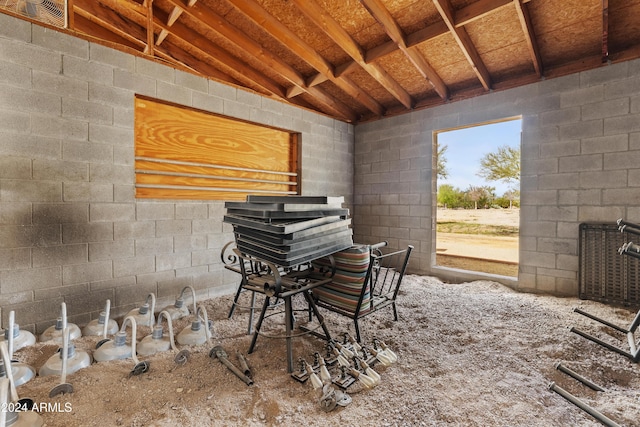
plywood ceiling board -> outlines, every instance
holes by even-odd
[[[225,17],[226,19],[250,38],[255,41],[263,47],[265,51],[269,52],[282,59],[303,75],[312,75],[316,70],[298,56],[292,53],[291,50],[272,37],[269,33],[260,26],[256,25],[253,21],[238,11],[234,7]]]
[[[441,77],[447,86],[460,79],[464,80],[477,78],[469,63],[452,36],[448,33],[422,43],[417,47],[419,52],[426,58],[433,67],[438,75]]]
[[[516,77],[530,74],[535,76],[535,70],[529,54],[527,42],[523,41],[522,42],[509,45],[503,48],[484,53],[482,57],[485,63],[491,72],[492,79],[495,83],[505,81]]]
[[[546,34],[552,33],[577,24],[595,19],[602,21],[602,0],[533,0],[526,4],[531,15],[536,36],[544,38]]]
[[[380,103],[384,105],[390,104],[395,104],[397,101],[383,86],[374,79],[365,71],[359,67],[349,74],[349,78],[364,91],[374,98]]]
[[[402,82],[403,88],[413,95],[417,93],[428,92],[433,86],[423,77],[420,74],[409,59],[399,50],[378,60],[378,62],[391,76],[394,80]]]
[[[441,20],[441,18],[432,2],[431,1],[417,0],[412,0],[404,7],[392,12],[392,15],[404,31],[405,35],[413,33]]]
[[[602,39],[601,18],[591,19],[564,27],[563,29],[550,32],[538,38],[538,44],[545,67],[552,67],[578,60],[583,58],[601,54]]]
[[[609,50],[612,53],[621,51],[640,44],[640,0],[625,0],[623,1],[609,2],[608,20],[609,26],[609,32],[608,36]]]

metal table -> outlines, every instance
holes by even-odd
[[[331,282],[332,277],[326,272],[310,268],[290,268],[284,269],[254,256],[242,253],[237,249],[233,249],[239,258],[248,263],[240,262],[243,288],[255,292],[263,293],[265,298],[260,315],[257,321],[248,353],[251,354],[254,350],[271,298],[281,298],[284,302],[285,334],[287,353],[287,372],[292,373],[294,369],[293,364],[292,335],[294,319],[292,304],[292,297],[301,293],[324,331],[324,338],[328,340],[332,339],[323,318],[319,312],[312,297],[311,292],[314,288]],[[256,265],[261,264],[261,268],[247,269],[246,265]]]

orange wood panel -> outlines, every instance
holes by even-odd
[[[211,191],[169,188],[137,188],[135,196],[146,198],[183,198],[238,200],[257,190],[267,191],[299,193],[299,139],[297,134],[281,130],[232,119],[143,97],[135,97],[135,156],[156,160],[135,159],[136,184],[151,184],[159,186],[183,186],[212,187],[245,190],[245,193],[227,192],[221,194]],[[161,163],[164,161],[190,162],[195,164]],[[208,176],[174,176],[178,174],[195,174]],[[256,180],[279,181],[272,183],[255,182]],[[276,172],[294,172],[293,176]],[[224,169],[224,167],[239,168],[243,170]],[[139,171],[153,171],[153,175]]]

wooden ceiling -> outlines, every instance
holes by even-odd
[[[266,96],[314,110],[346,122],[355,123],[403,113],[575,72],[598,67],[608,63],[640,57],[640,0],[69,0],[69,29],[79,35],[105,41],[113,46],[160,59],[180,68],[186,68],[215,80],[246,88]]]

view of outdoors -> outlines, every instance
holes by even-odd
[[[508,276],[517,276],[518,264],[521,119],[508,119],[499,122],[440,132],[435,135],[437,151],[437,198],[436,265]]]

